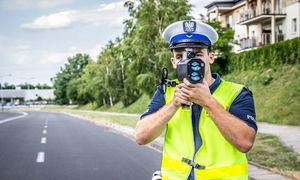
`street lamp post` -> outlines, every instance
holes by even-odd
[[[4,77],[13,76],[11,74],[8,74],[0,76],[0,84],[1,82],[0,90],[1,92],[3,84],[2,81]],[[2,112],[4,108],[2,107],[4,106],[2,93],[1,94],[1,104]]]
[[[26,94],[24,98],[24,102],[26,102],[26,96],[27,98],[29,93],[30,94],[29,92],[30,88],[30,84],[31,80],[35,79],[35,77],[31,77],[27,78],[22,78],[26,80],[27,85],[27,89],[25,94]]]

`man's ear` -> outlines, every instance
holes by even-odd
[[[176,63],[174,57],[171,57],[170,60],[174,69],[176,69]]]
[[[209,57],[209,63],[212,64],[214,63],[215,57],[215,53],[211,51],[211,53],[210,51],[208,55]]]

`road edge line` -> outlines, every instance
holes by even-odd
[[[28,113],[24,112],[20,112],[23,114],[19,116],[18,116],[5,119],[0,121],[0,124],[3,124],[14,120],[22,118],[28,115]]]

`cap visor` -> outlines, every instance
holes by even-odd
[[[210,47],[206,44],[194,43],[181,43],[174,45],[170,46],[170,49],[183,48],[206,48]]]

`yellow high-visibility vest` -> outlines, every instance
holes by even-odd
[[[231,180],[244,180],[248,179],[248,162],[245,154],[241,152],[234,146],[227,141],[223,136],[205,109],[203,107],[200,118],[199,130],[202,140],[202,145],[199,150],[195,153],[194,141],[191,114],[190,109],[185,109],[179,108],[167,125],[163,153],[161,169],[163,179],[171,179],[186,180],[193,168],[195,179],[206,180],[210,179]],[[214,98],[228,111],[232,103],[242,89],[243,85],[233,83],[222,80],[220,84],[213,94]],[[175,87],[167,87],[166,94],[165,93],[166,104],[170,103],[173,99]]]

